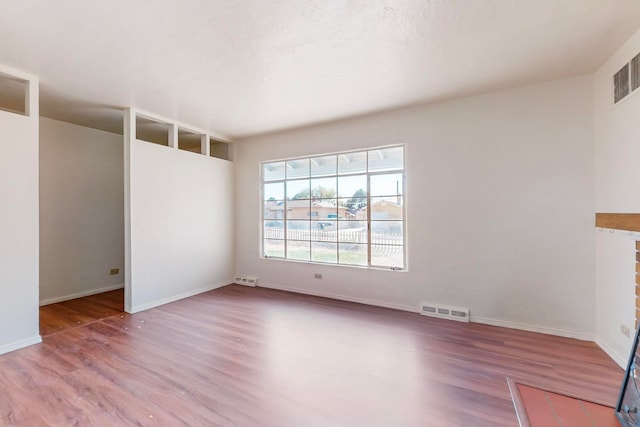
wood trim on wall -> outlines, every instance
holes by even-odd
[[[596,213],[595,223],[596,227],[629,231],[640,232],[640,213]]]

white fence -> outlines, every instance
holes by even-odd
[[[329,242],[361,244],[366,244],[368,240],[367,230],[362,228],[355,229],[326,230],[318,229],[287,229],[287,240],[323,242]],[[401,232],[371,232],[371,248],[373,256],[398,253],[402,252],[403,236]],[[284,240],[285,233],[283,228],[278,228],[264,227],[264,238],[269,239]]]

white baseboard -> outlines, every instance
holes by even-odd
[[[102,293],[118,289],[122,289],[125,285],[121,283],[121,284],[112,285],[96,289],[93,289],[63,296],[45,299],[40,301],[40,306],[42,306],[64,301],[70,300]]]
[[[418,313],[419,309],[418,306],[411,306],[369,299],[325,292],[321,292],[305,289],[296,288],[267,283],[260,282],[257,287],[261,287],[301,294],[309,295],[344,301],[358,303],[362,304],[394,309],[404,311]]]
[[[577,339],[585,341],[594,341],[594,335],[586,333],[562,329],[529,324],[483,317],[474,316],[471,313],[470,320],[472,322],[490,325],[539,333],[564,337]]]
[[[286,291],[296,293],[346,301],[410,312],[419,313],[419,305],[414,306],[392,303],[382,301],[317,291],[297,288],[262,282],[257,285],[260,287]],[[589,341],[594,341],[593,335],[584,333],[521,323],[474,316],[471,314],[469,321],[484,324],[547,334]]]
[[[626,369],[627,362],[627,357],[619,354],[610,346],[604,341],[599,337],[595,337],[595,343],[617,363],[622,369]]]
[[[137,313],[143,311],[176,301],[196,295],[201,293],[210,291],[225,286],[232,284],[234,280],[230,280],[226,281],[216,284],[190,291],[184,293],[161,299],[152,301],[147,303],[133,306],[129,307],[125,307],[125,311],[131,314]]]
[[[0,347],[0,354],[4,354],[13,351],[36,344],[41,343],[42,339],[40,335],[36,335],[36,336],[22,340],[7,344]]]

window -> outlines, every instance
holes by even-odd
[[[373,149],[262,163],[262,199],[263,203],[262,248],[264,257],[323,263],[397,269],[405,269],[405,233],[404,146],[392,146]]]

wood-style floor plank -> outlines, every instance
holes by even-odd
[[[31,426],[131,426],[435,426],[518,426],[506,379],[511,377],[541,384],[589,399],[614,404],[623,372],[593,343],[484,325],[459,323],[386,309],[259,288],[232,285],[133,315],[117,315],[45,336],[44,343],[0,356],[0,425]]]
[[[40,332],[41,336],[45,336],[71,328],[90,323],[113,316],[124,314],[124,289],[118,289],[112,291],[47,305],[40,307]]]

